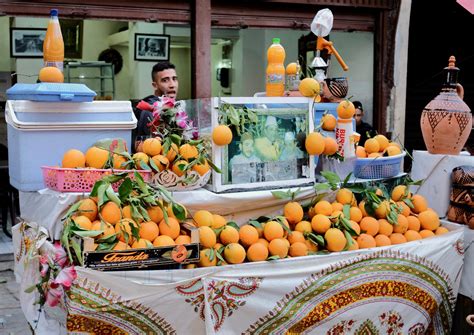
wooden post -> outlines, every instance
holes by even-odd
[[[191,59],[192,93],[192,98],[210,98],[212,93],[211,90],[211,0],[194,0],[192,11],[191,44]]]

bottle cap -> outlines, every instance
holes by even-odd
[[[280,44],[280,38],[273,38],[272,41],[273,44]]]
[[[50,16],[58,16],[58,9],[51,9],[50,12]]]

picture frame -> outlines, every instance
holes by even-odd
[[[43,58],[43,42],[45,38],[46,34],[46,29],[40,28],[18,28],[10,27],[10,58]]]
[[[70,59],[82,59],[83,32],[83,20],[79,20],[61,19],[60,22],[62,34],[64,42],[64,54],[65,58]]]
[[[168,61],[170,56],[170,35],[156,34],[147,34],[135,33],[134,54],[134,61],[151,61],[155,62],[162,61]]]
[[[212,129],[221,124],[228,124],[234,133],[230,145],[224,146],[212,145],[212,162],[220,169],[221,173],[213,171],[212,182],[209,188],[215,192],[232,192],[244,190],[253,190],[314,185],[314,159],[307,154],[304,148],[304,137],[315,128],[311,111],[312,105],[311,99],[303,98],[229,97],[213,98],[211,119]],[[237,131],[230,119],[228,111],[241,115],[248,113],[254,113],[251,117],[254,121],[243,126]]]

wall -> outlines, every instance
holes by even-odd
[[[2,16],[4,17],[0,17],[0,30],[2,33],[2,37],[0,40],[0,72],[7,71],[9,72],[11,70],[10,57],[10,18],[6,16]]]

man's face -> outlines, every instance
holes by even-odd
[[[167,69],[156,73],[154,77],[154,81],[152,83],[153,88],[154,86],[156,96],[160,96],[164,95],[168,97],[176,99],[178,92],[178,80],[175,69]]]
[[[354,117],[356,121],[357,126],[358,125],[361,124],[363,115],[363,113],[360,109],[356,108],[355,111]]]
[[[153,39],[151,41],[150,39],[149,46],[149,51],[153,53],[157,53],[159,50],[159,45],[157,40]]]
[[[244,140],[241,144],[241,150],[243,155],[248,158],[252,156],[254,153],[254,145],[253,147],[254,141],[251,139],[246,139],[248,140]]]
[[[269,140],[273,142],[274,141],[278,138],[278,126],[276,125],[270,125],[265,128],[265,135]]]

